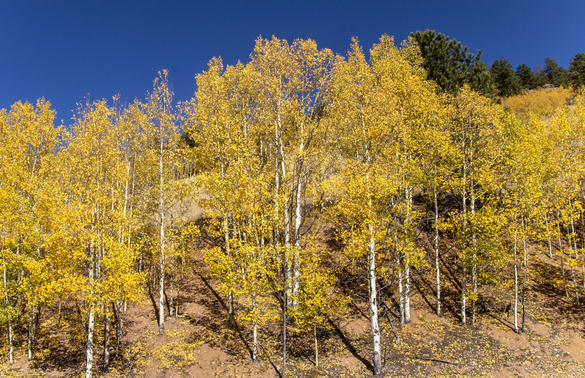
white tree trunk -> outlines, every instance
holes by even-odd
[[[547,215],[545,213],[545,221],[547,236],[549,251],[549,256],[552,260],[553,257],[552,252],[552,244],[550,230],[548,219]]]
[[[9,354],[9,364],[13,364],[13,345],[12,324],[9,316],[7,323],[8,331]],[[3,280],[4,296],[5,294],[4,300],[6,309],[10,308],[9,307],[9,302],[7,292],[7,272],[4,257],[2,261],[3,263]]]
[[[478,298],[477,285],[477,261],[476,238],[476,233],[475,228],[472,222],[472,247],[473,251],[472,256],[472,281],[473,299],[471,304],[472,306],[472,318],[471,323],[475,325],[476,311],[476,302]],[[470,207],[473,220],[474,219],[475,213],[475,199],[474,192],[472,189],[470,192]],[[473,187],[473,181],[471,181],[471,187]]]
[[[169,299],[168,297],[169,305],[169,315],[170,317],[174,317],[175,316],[174,311],[174,300],[173,295],[174,297],[174,292],[173,277],[169,277]]]
[[[410,323],[411,319],[410,310],[410,292],[411,288],[410,277],[410,267],[408,261],[407,261],[404,270],[405,268],[405,286],[404,295],[405,299],[404,300],[405,322],[406,323]]]
[[[371,196],[368,194],[368,204],[370,217],[368,226],[369,236],[368,250],[369,250],[368,256],[369,264],[368,270],[369,286],[369,305],[371,321],[371,326],[373,346],[373,356],[374,376],[377,377],[382,375],[381,349],[381,339],[378,318],[377,289],[376,262],[376,251],[375,247],[374,231],[372,223],[373,221],[373,208]],[[368,175],[365,179],[369,182]]]
[[[319,357],[318,346],[317,331],[317,327],[315,324],[313,328],[314,334],[314,341],[315,359],[315,364],[318,369],[319,367]]]
[[[253,363],[257,364],[258,362],[258,338],[257,329],[256,314],[254,315],[253,326],[253,344],[252,357]],[[252,309],[255,313],[256,301],[256,297],[255,293],[253,293],[252,298]]]
[[[464,264],[462,270],[462,280],[461,301],[461,322],[462,324],[466,324],[466,289],[467,281],[466,283],[467,278],[466,274],[467,275],[465,263]]]
[[[95,314],[93,305],[91,305],[88,320],[88,331],[86,349],[86,370],[85,372],[86,378],[92,377],[93,359],[93,343]]]
[[[411,289],[410,274],[410,257],[408,253],[405,256],[405,264],[404,268],[405,276],[405,289],[404,294],[405,298],[404,302],[405,316],[405,323],[410,323],[411,319],[410,312],[410,293]],[[407,224],[410,229],[411,226],[411,219],[412,197],[412,188],[408,188],[406,191],[407,213]],[[414,243],[414,240],[411,241]],[[407,242],[411,242],[410,240]]]
[[[395,262],[398,274],[398,284],[399,304],[400,320],[401,324],[405,324],[405,307],[404,303],[403,282],[402,265],[398,248],[397,236],[395,231],[394,235],[394,239],[396,256],[396,262]]]
[[[103,349],[104,347],[103,354],[103,368],[104,372],[108,372],[109,368],[110,358],[110,350],[109,352],[110,344],[110,332],[111,318],[109,314],[106,314],[104,321],[104,340]]]
[[[564,267],[564,253],[562,245],[561,229],[560,224],[561,219],[560,218],[560,213],[556,216],[558,217],[557,226],[558,236],[559,252],[561,260],[561,269],[563,281],[563,285],[565,290],[565,295],[568,299],[569,296],[566,279],[566,273]]]
[[[382,372],[380,335],[380,331],[378,321],[377,289],[376,274],[376,255],[374,238],[372,225],[370,223],[369,228],[370,233],[369,250],[369,287],[370,295],[369,302],[371,321],[371,327],[373,338],[373,354],[374,376],[380,376]]]
[[[519,333],[518,320],[518,275],[517,252],[517,236],[515,231],[514,236],[514,329],[516,333]]]
[[[570,268],[570,271],[576,296],[577,305],[579,305],[580,301],[578,287],[574,270],[573,265],[574,264],[569,264]],[[569,246],[570,249],[573,250],[573,256],[575,257],[570,257],[576,260],[577,258],[577,252],[575,249],[576,243],[575,245],[573,234],[574,233],[570,232],[569,228],[567,225],[567,230]]]
[[[437,304],[436,311],[437,315],[441,317],[441,291],[440,272],[439,257],[440,259],[439,250],[439,217],[437,195],[437,191],[436,187],[433,188],[434,200],[435,215],[434,222],[435,229],[434,240],[435,258],[436,280]]]
[[[161,131],[161,136],[159,162],[159,176],[160,180],[159,187],[159,210],[160,232],[160,266],[159,289],[159,322],[158,331],[160,335],[164,334],[165,311],[164,310],[164,294],[165,272],[165,249],[164,226],[164,183],[163,160],[163,137]]]
[[[35,334],[36,318],[37,306],[35,304],[29,311],[28,318],[28,330],[27,351],[27,355],[28,361],[32,361],[32,351],[34,342]]]
[[[521,300],[522,304],[522,319],[521,330],[524,331],[525,320],[526,298],[527,283],[528,261],[528,253],[526,237],[526,231],[524,219],[524,216],[522,216],[522,231],[523,253],[523,262],[522,271],[523,275],[522,290],[522,296]]]
[[[94,352],[93,347],[93,342],[95,322],[95,311],[93,301],[90,305],[90,309],[88,317],[87,332],[86,357],[86,367],[85,372],[86,378],[91,378],[93,365],[93,356]],[[94,246],[94,241],[92,236],[89,249],[90,253],[90,267],[88,273],[90,288],[90,293],[93,297],[94,289],[93,287],[94,283],[95,272],[97,269],[96,252]],[[97,209],[95,213],[98,213]],[[93,298],[91,298],[92,302]]]
[[[465,147],[465,133],[463,133],[462,144],[462,149],[464,154],[463,161],[463,175],[462,196],[463,218],[463,234],[466,238],[467,220],[467,187],[466,189],[467,181],[467,161],[465,155],[466,148]],[[463,257],[462,266],[462,277],[461,300],[461,320],[462,324],[466,324],[466,277],[467,271],[466,266],[467,262],[464,255]]]
[[[224,211],[224,220],[223,224],[224,228],[224,238],[225,248],[227,256],[230,256],[231,252],[230,247],[229,224],[228,223],[228,213],[226,208]],[[228,314],[231,322],[234,317],[234,301],[233,292],[231,289],[228,293]],[[221,178],[225,183],[225,164],[222,157],[221,166]],[[221,155],[221,150],[218,145],[218,150]]]
[[[298,299],[298,293],[300,282],[299,276],[300,276],[299,256],[300,252],[300,230],[302,222],[302,188],[301,163],[299,163],[299,169],[297,181],[296,195],[295,218],[295,250],[293,260],[293,282],[292,301],[293,307],[296,307]]]

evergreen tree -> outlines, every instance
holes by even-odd
[[[556,61],[549,57],[545,59],[545,65],[544,72],[546,75],[549,83],[555,86],[560,86],[567,87],[569,83],[568,78],[567,72],[564,68],[560,67]]]
[[[578,53],[572,59],[568,70],[568,74],[571,85],[574,89],[581,87],[585,85],[585,53]]]
[[[546,73],[545,72],[544,68],[540,67],[534,71],[534,82],[535,88],[542,87],[545,85],[550,83],[550,82]]]
[[[475,55],[468,51],[468,47],[464,46],[458,41],[436,31],[428,29],[422,32],[418,30],[410,35],[419,46],[423,59],[423,66],[427,72],[427,78],[435,81],[443,91],[451,93],[458,91],[465,83],[469,84],[472,89],[480,92],[488,96],[493,95],[493,87],[489,78],[489,71],[487,67],[481,60],[481,50]]]
[[[489,68],[481,59],[481,52],[479,50],[474,62],[469,71],[467,83],[468,83],[471,89],[480,93],[489,98],[494,98],[497,94],[497,90],[494,84],[494,80],[492,76]]]
[[[521,92],[522,86],[518,77],[512,68],[512,65],[505,59],[503,58],[495,61],[492,65],[491,72],[495,85],[498,91],[498,95],[504,97],[515,95]]]
[[[524,64],[522,64],[517,67],[516,74],[521,84],[524,89],[536,89],[536,78],[534,73],[531,68]]]

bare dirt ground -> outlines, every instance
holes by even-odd
[[[531,265],[530,288],[527,294],[526,316],[523,333],[513,333],[513,317],[508,308],[500,311],[496,307],[479,312],[475,325],[459,325],[456,292],[445,282],[445,314],[440,318],[433,313],[434,298],[429,288],[423,288],[423,270],[413,279],[420,284],[413,293],[412,323],[399,327],[395,313],[391,316],[401,338],[400,346],[396,344],[387,318],[382,320],[385,372],[389,376],[520,376],[585,376],[585,309],[566,297],[563,288],[550,284],[561,275],[559,266],[541,252],[534,252]],[[213,280],[207,276],[200,257],[195,252],[180,297],[180,312],[177,318],[167,318],[165,336],[158,335],[153,308],[147,300],[130,306],[125,316],[125,332],[118,354],[114,353],[110,372],[99,371],[103,329],[96,329],[96,374],[109,377],[128,376],[167,377],[279,377],[281,368],[280,331],[278,322],[260,329],[260,362],[256,365],[251,362],[251,329],[237,318],[235,324],[228,320],[226,305]],[[327,376],[361,377],[371,375],[369,322],[365,303],[353,302],[347,314],[331,320],[319,330],[320,367],[315,366],[311,338],[291,328],[289,338],[290,358],[286,375],[305,377]],[[84,368],[84,343],[83,334],[73,303],[63,304],[60,317],[56,306],[43,312],[39,341],[33,362],[27,362],[25,339],[16,339],[16,362],[10,367],[6,361],[6,345],[2,345],[0,376],[12,377],[31,376],[56,377],[81,376]],[[499,291],[495,289],[481,294],[504,304],[510,289]]]

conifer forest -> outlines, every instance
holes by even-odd
[[[247,60],[230,66],[213,57],[204,71],[196,75],[191,99],[177,102],[172,91],[172,73],[161,69],[145,97],[126,103],[119,96],[79,103],[70,122],[58,122],[49,99],[16,103],[0,112],[0,376],[263,376],[267,377],[467,375],[508,376],[579,376],[585,374],[585,97],[585,54],[577,54],[568,71],[548,60],[545,69],[535,73],[525,65],[514,71],[504,58],[490,68],[455,41],[430,31],[413,33],[404,43],[384,34],[373,46],[363,46],[355,37],[342,56],[307,39],[258,38]],[[438,58],[437,50],[450,48],[461,55],[455,66]]]

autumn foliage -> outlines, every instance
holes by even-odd
[[[434,311],[442,316],[443,270],[458,278],[458,323],[475,323],[483,287],[498,287],[510,292],[515,331],[522,332],[531,260],[528,245],[542,245],[549,257],[563,264],[563,281],[556,282],[575,303],[582,301],[583,287],[574,273],[584,268],[585,97],[577,96],[567,106],[568,89],[541,90],[506,99],[503,106],[465,87],[455,93],[441,93],[434,82],[427,80],[418,48],[410,39],[397,47],[392,38],[384,35],[368,52],[354,39],[346,56],[339,56],[309,40],[258,39],[248,62],[225,66],[220,57],[210,60],[207,70],[197,75],[194,97],[175,105],[165,70],[159,73],[150,95],[123,108],[115,98],[81,104],[71,125],[55,125],[55,113],[45,99],[33,104],[19,102],[0,112],[0,236],[2,283],[0,290],[0,321],[9,361],[13,361],[15,337],[26,338],[28,359],[34,359],[40,312],[64,305],[78,321],[85,337],[86,377],[94,373],[95,350],[102,353],[102,368],[107,371],[111,353],[118,351],[127,308],[137,301],[149,301],[160,333],[165,333],[164,319],[181,313],[178,297],[187,263],[197,255],[228,305],[228,317],[251,330],[251,357],[255,362],[270,352],[264,348],[267,327],[280,327],[278,345],[282,359],[281,374],[287,370],[287,338],[289,327],[313,340],[316,365],[319,360],[318,330],[329,326],[326,320],[343,314],[349,301],[361,294],[369,310],[373,374],[380,376],[385,371],[380,345],[391,342],[379,327],[387,308],[394,306],[401,325],[410,322],[413,271],[427,267],[433,272]],[[198,224],[179,221],[174,210],[184,198],[193,198],[205,212]],[[355,287],[342,290],[342,276],[355,278]],[[332,230],[334,250],[325,244],[324,229]],[[104,331],[102,347],[95,344],[94,334]],[[446,249],[457,251],[446,259]]]

